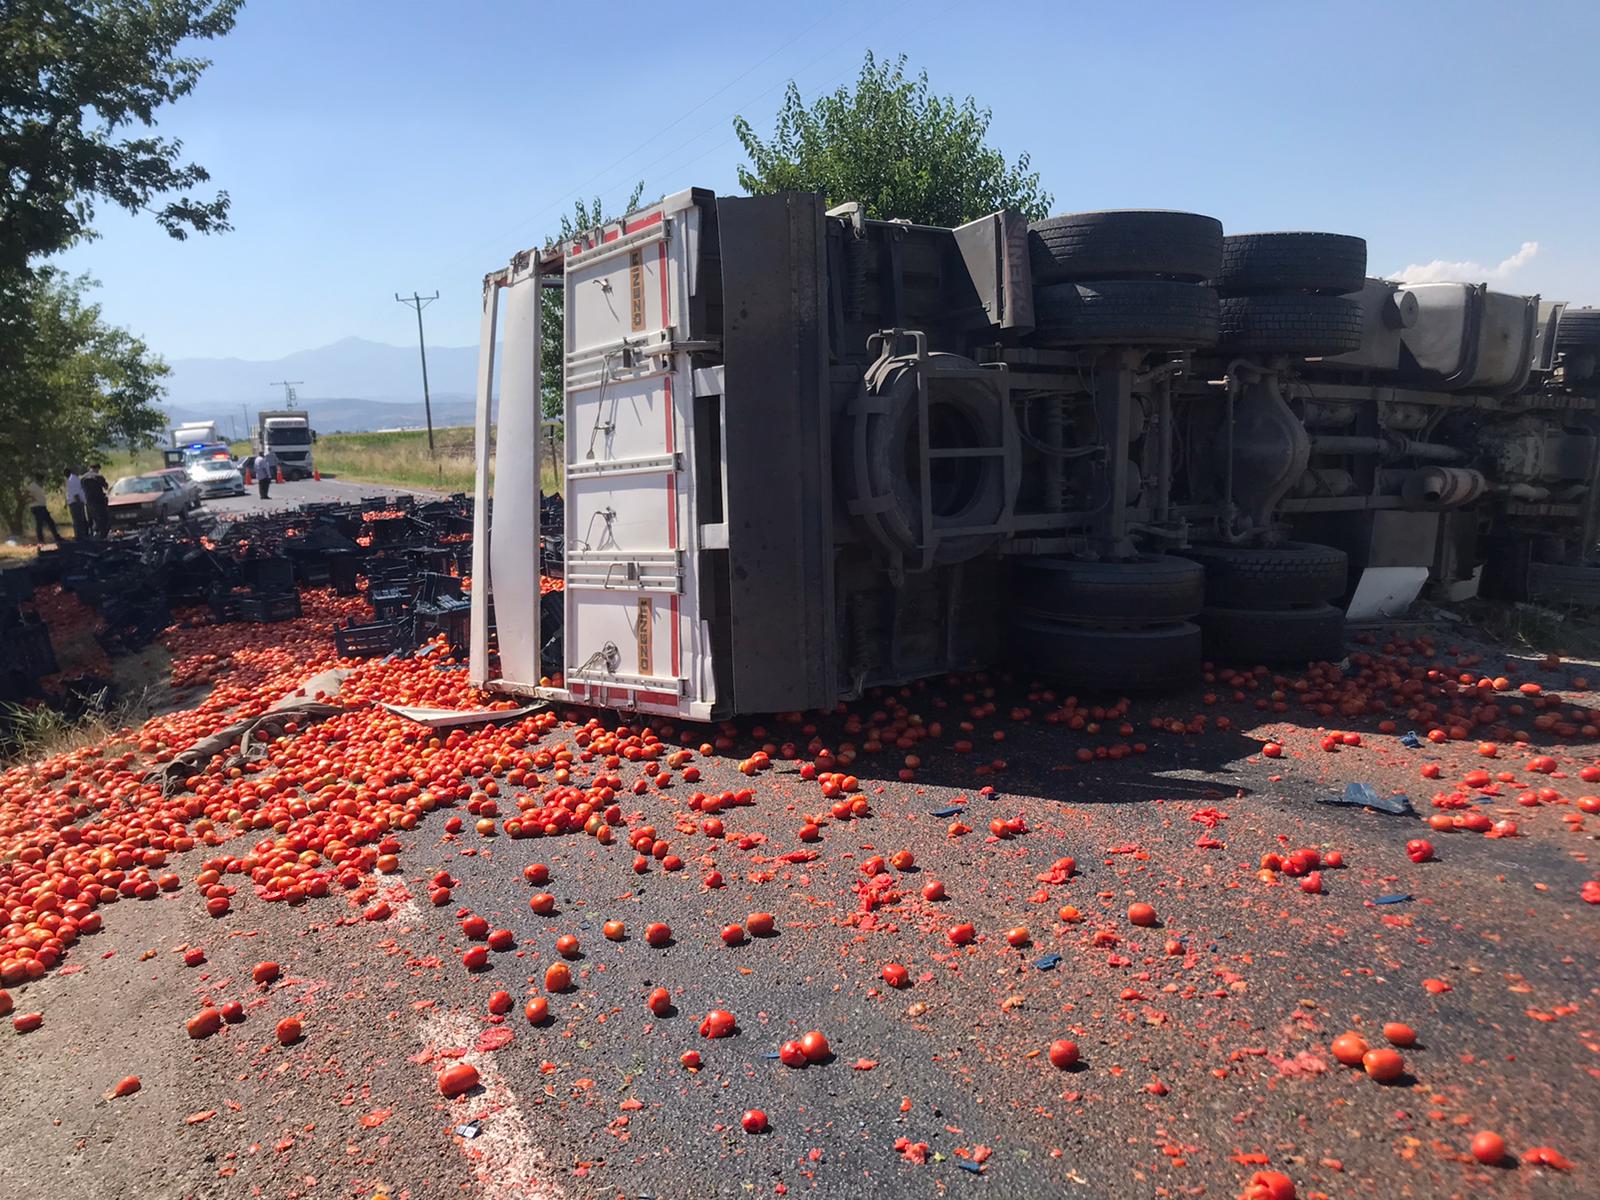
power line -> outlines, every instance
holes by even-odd
[[[422,309],[440,297],[437,291],[431,297],[422,297],[414,290],[413,297],[407,298],[395,293],[396,301],[415,308],[417,319],[427,433],[430,457],[434,457],[435,449],[426,361],[425,342],[423,331]]]
[[[287,408],[295,408],[298,398],[296,389],[297,385],[303,385],[304,381],[285,381],[272,381],[266,386],[273,387],[282,386],[285,391],[285,404]]]
[[[793,35],[745,70],[666,125],[654,130],[651,136],[607,166],[601,169],[567,193],[534,212],[494,240],[496,244],[501,244],[552,211],[578,196],[598,179],[648,147],[658,142],[663,134],[678,125],[830,19],[832,15],[831,9],[800,32]],[[688,141],[696,140],[701,135],[697,134]]]

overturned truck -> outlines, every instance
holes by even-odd
[[[523,253],[485,278],[480,346],[471,674],[489,688],[694,719],[829,707],[870,687],[994,664],[1084,689],[1164,688],[1193,681],[1206,657],[1248,663],[1338,658],[1347,612],[1406,605],[1421,590],[1583,599],[1594,591],[1600,461],[1600,314],[1463,284],[1406,285],[1367,278],[1363,240],[1325,233],[1225,234],[1213,217],[1161,211],[1084,212],[1031,223],[1004,210],[954,229],[878,220],[810,193],[728,198],[695,188],[557,244]],[[540,312],[557,288],[563,298],[564,523],[544,570],[566,586],[540,599]]]

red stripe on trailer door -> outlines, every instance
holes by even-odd
[[[670,328],[670,296],[668,276],[668,258],[666,242],[662,241],[658,248],[658,272],[660,279],[662,326],[664,330]],[[675,593],[670,600],[670,641],[674,677],[681,676],[679,596]],[[669,511],[669,548],[676,549],[678,541],[676,472],[675,467],[668,470],[667,487]],[[670,373],[664,381],[666,420],[666,450],[669,455],[674,454],[675,438],[675,421],[672,379]]]

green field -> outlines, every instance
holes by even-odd
[[[425,431],[326,434],[319,437],[313,452],[317,468],[326,476],[357,483],[436,490],[445,493],[474,491],[473,429],[465,426],[435,430],[435,453],[430,456]],[[103,456],[103,472],[109,481],[163,467],[161,446],[132,451],[114,451]],[[553,451],[548,440],[542,444],[541,488],[547,492],[561,490],[561,474],[554,460],[564,449],[558,440]],[[51,489],[51,508],[60,528],[68,529],[70,524],[61,487]],[[250,450],[248,441],[230,443],[236,459]],[[30,549],[32,528],[29,518],[25,529]]]

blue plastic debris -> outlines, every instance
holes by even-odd
[[[957,1167],[972,1173],[983,1174],[983,1168],[980,1164],[964,1159],[956,1158],[952,1160]]]
[[[1422,747],[1422,740],[1415,731],[1408,731],[1400,739],[1402,745],[1409,749],[1418,749]]]
[[[1062,961],[1061,955],[1057,953],[1048,953],[1036,960],[1032,965],[1040,971],[1047,971],[1056,968]]]
[[[1374,902],[1377,904],[1396,904],[1410,901],[1412,898],[1410,894],[1406,893],[1393,893],[1378,896]]]
[[[1360,782],[1350,782],[1342,794],[1323,795],[1322,802],[1372,808],[1393,815],[1415,815],[1409,797],[1403,794],[1381,795],[1371,785]]]
[[[932,811],[930,815],[941,818],[961,815],[964,811],[964,808],[959,806],[952,806]]]

